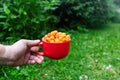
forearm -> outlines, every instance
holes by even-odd
[[[0,62],[3,57],[5,53],[5,46],[1,44],[0,45]]]
[[[11,62],[12,61],[8,58],[10,57],[8,53],[9,53],[9,49],[7,48],[10,46],[7,46],[0,44],[0,65],[9,65]]]

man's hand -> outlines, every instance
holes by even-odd
[[[12,45],[8,46],[5,46],[5,52],[3,56],[3,58],[4,58],[2,63],[0,60],[1,64],[2,64],[14,66],[17,66],[25,64],[32,64],[37,63],[41,64],[44,59],[44,57],[43,56],[35,55],[34,52],[37,52],[39,50],[39,46],[40,40],[27,40],[23,39],[18,41]]]

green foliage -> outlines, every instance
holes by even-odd
[[[104,29],[100,30],[91,30],[87,33],[80,33],[76,31],[74,31],[70,32],[72,38],[71,42],[71,46],[69,55],[65,58],[60,60],[52,60],[48,58],[45,57],[44,62],[41,64],[28,65],[17,67],[1,66],[0,69],[0,80],[120,80],[120,49],[119,51],[120,45],[120,24],[108,24]]]
[[[119,3],[120,5],[120,0],[114,0],[114,3],[119,6],[120,9],[120,7]]]
[[[104,24],[108,22],[110,19],[110,18],[114,17],[115,14],[114,13],[115,11],[113,10],[116,10],[112,0],[103,0],[105,1],[99,0],[62,0],[61,5],[56,9],[55,14],[59,16],[60,16],[60,20],[61,20],[58,25],[60,25],[60,27],[62,26],[66,26],[70,28],[75,28],[75,30],[77,26],[75,25],[78,23],[79,23],[85,26],[90,28],[92,27],[97,28],[95,27],[100,27]]]
[[[59,1],[60,0],[1,0],[0,3],[0,41],[6,40],[7,41],[13,40],[17,40],[21,38],[32,39],[38,39],[48,31],[53,28],[53,27],[58,21],[57,16],[56,18],[52,13],[54,9],[55,11],[56,7],[55,5],[58,5]]]

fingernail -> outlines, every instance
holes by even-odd
[[[43,61],[39,60],[38,63],[41,64],[42,62]]]

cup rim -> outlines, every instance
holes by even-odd
[[[47,42],[42,40],[42,42],[46,43],[55,44],[60,44],[67,43],[71,42],[71,40],[64,42],[59,43],[51,42]]]

